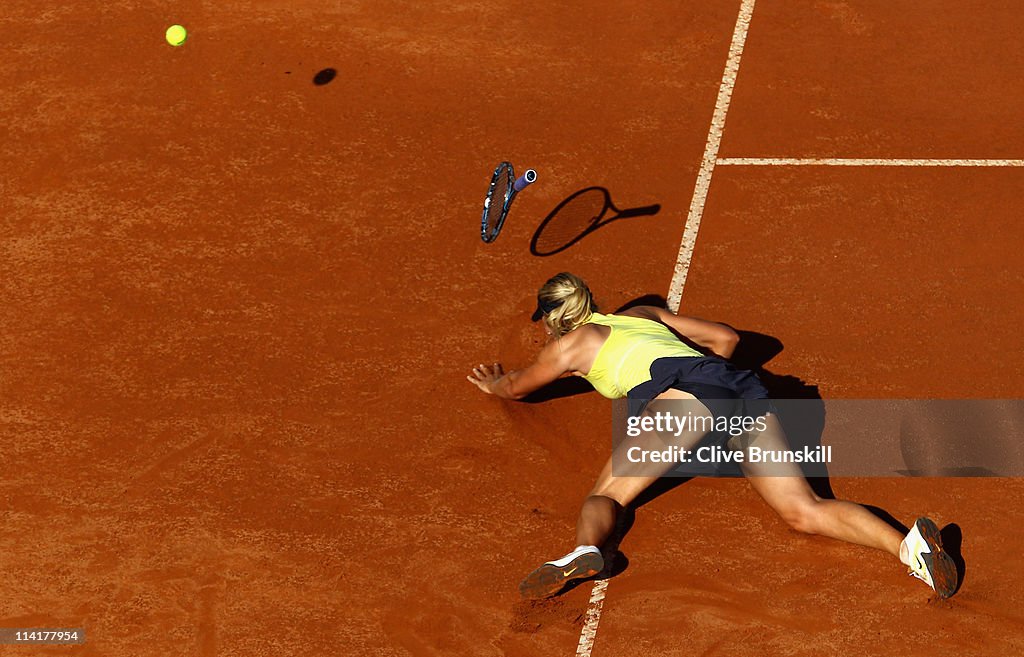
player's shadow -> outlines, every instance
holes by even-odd
[[[544,257],[563,252],[581,241],[584,237],[617,220],[642,216],[653,216],[661,210],[659,204],[620,210],[613,203],[609,192],[605,187],[592,186],[578,190],[563,200],[542,220],[531,239],[530,250],[532,255]]]
[[[960,590],[963,584],[966,574],[966,563],[962,555],[962,531],[958,524],[950,523],[940,530],[944,550],[953,560],[956,566],[958,575],[958,583],[954,593]]]
[[[583,378],[576,376],[565,376],[529,394],[519,401],[527,403],[541,403],[564,397],[570,397],[594,391],[593,387]]]

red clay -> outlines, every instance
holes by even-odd
[[[0,564],[9,583],[0,603],[0,626],[85,626],[87,645],[32,652],[91,655],[572,655],[583,620],[589,585],[542,604],[519,601],[516,585],[525,573],[568,549],[574,514],[609,450],[609,403],[591,394],[534,404],[507,404],[482,396],[463,377],[477,361],[523,365],[541,338],[528,321],[534,289],[558,269],[585,276],[607,308],[668,286],[739,3],[529,4],[503,22],[492,4],[321,3],[264,1],[228,5],[120,3],[97,9],[16,2],[5,7],[0,198],[0,419],[5,447],[0,454]],[[1019,342],[1018,171],[814,171],[717,169],[683,309],[780,338],[786,349],[767,367],[817,385],[825,396],[1020,397]],[[960,594],[940,604],[878,553],[790,533],[741,481],[693,481],[643,507],[623,547],[630,566],[611,583],[594,654],[1011,654],[1020,651],[1019,480],[874,479],[833,481],[837,494],[882,506],[907,523],[920,513],[962,526],[969,574]],[[908,39],[908,20],[884,2],[856,10],[832,2],[757,7],[722,151],[723,156],[1021,157],[1020,126],[1005,118],[1021,92],[1002,67],[1019,56],[1011,8],[964,16],[935,8],[914,46],[920,65],[881,66],[876,59]],[[564,197],[589,185],[606,187],[619,208],[660,203],[660,214],[612,223],[557,257],[533,258],[527,248],[534,228]],[[490,247],[478,241],[479,207],[490,170],[503,158],[539,170],[541,180],[518,199],[505,233]],[[919,130],[954,100],[957,87],[992,91],[991,114],[969,102],[933,131]],[[1002,59],[961,52],[959,33],[980,49],[990,34],[1008,50]],[[189,42],[175,50],[161,36],[172,22],[190,28]],[[886,84],[863,101],[853,72]],[[842,115],[830,124],[800,120],[811,108]],[[338,69],[330,85],[313,85],[317,71]],[[901,109],[882,118],[880,98]]]

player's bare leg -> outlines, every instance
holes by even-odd
[[[956,589],[956,569],[950,557],[941,551],[941,540],[933,523],[925,518],[919,519],[906,537],[863,506],[849,501],[824,499],[816,495],[795,463],[746,463],[742,467],[752,487],[792,528],[805,533],[820,535],[885,551],[911,567],[911,573],[923,580],[943,597],[948,597]],[[766,417],[767,429],[754,437],[750,444],[766,450],[783,450],[789,448],[783,430],[775,415],[770,414]]]
[[[526,597],[534,598],[545,597],[555,594],[570,580],[595,575],[603,570],[604,564],[601,548],[608,540],[614,530],[619,513],[649,486],[675,465],[674,463],[645,463],[631,464],[624,454],[627,449],[637,446],[652,450],[664,449],[670,445],[686,449],[693,448],[707,433],[703,431],[684,431],[677,435],[662,435],[646,432],[634,440],[622,442],[605,465],[594,486],[583,503],[577,522],[575,549],[559,559],[547,562],[527,576],[520,585],[520,591]],[[670,389],[651,402],[645,414],[657,412],[659,401],[674,400],[690,400],[697,404],[692,394]],[[688,408],[697,416],[700,409],[711,419],[707,409],[700,405]],[[613,475],[613,461],[617,473]]]

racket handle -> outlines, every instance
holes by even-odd
[[[515,192],[519,192],[526,188],[529,185],[536,181],[537,177],[536,171],[532,169],[529,169],[520,177],[515,181],[514,186]]]

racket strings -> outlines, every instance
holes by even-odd
[[[499,228],[511,189],[511,175],[507,168],[503,167],[496,175],[493,183],[485,212],[484,230],[489,234],[493,235]]]

